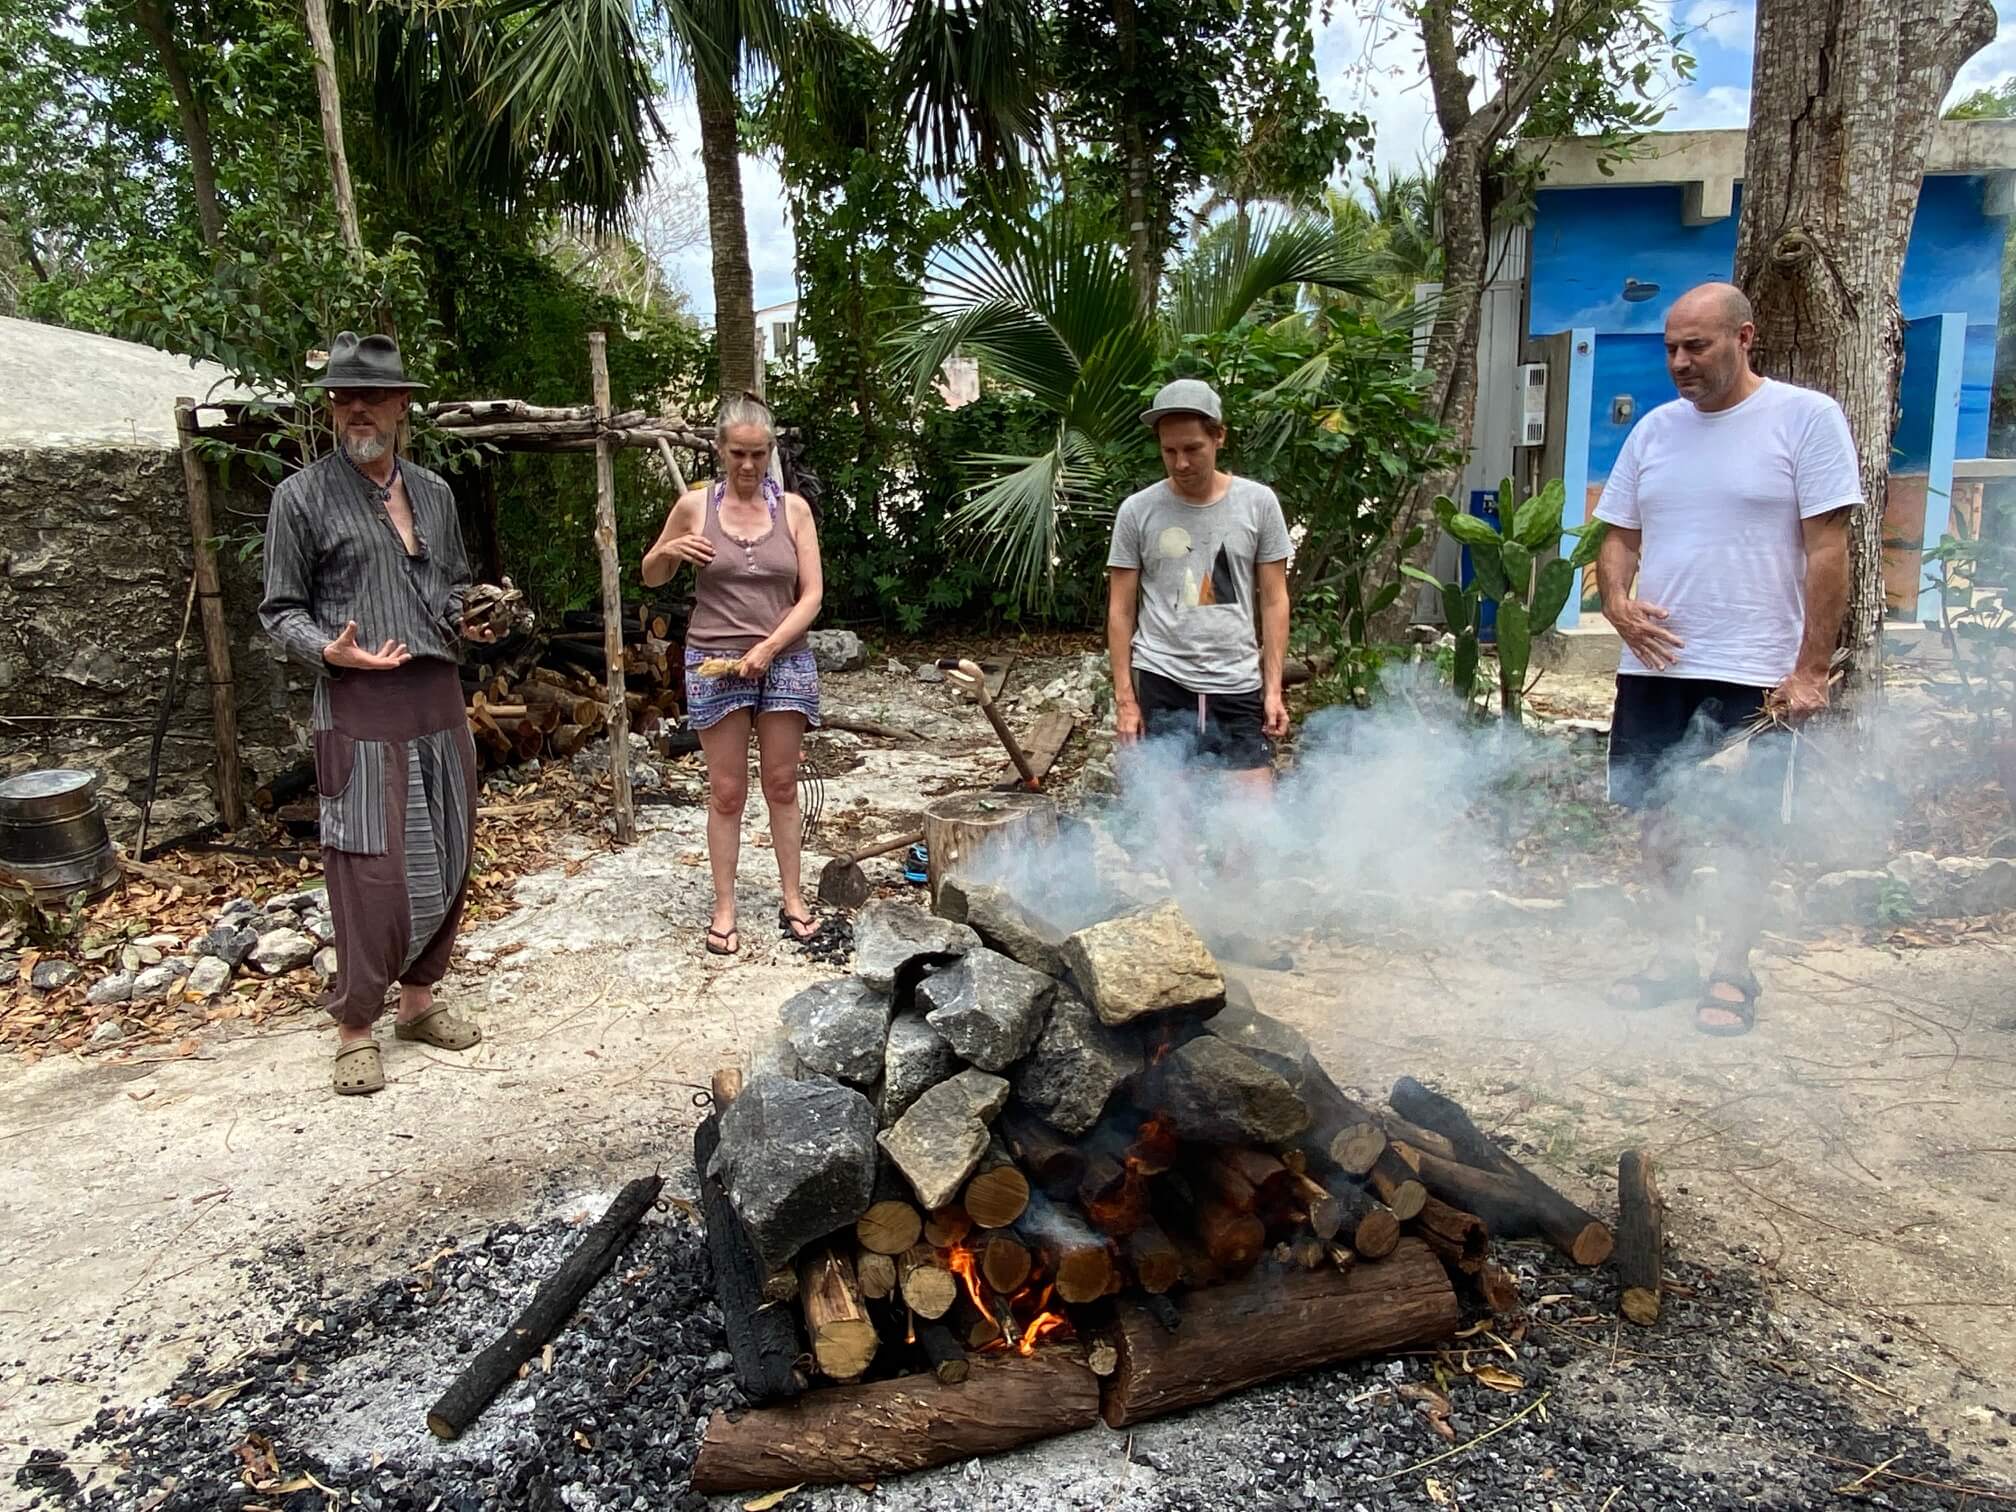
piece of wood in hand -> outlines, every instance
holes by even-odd
[[[1040,1439],[1093,1426],[1099,1413],[1099,1380],[1067,1350],[1039,1350],[1028,1358],[1013,1352],[972,1359],[966,1382],[946,1385],[925,1374],[812,1393],[787,1407],[712,1415],[692,1464],[691,1487],[702,1494],[787,1488],[801,1484],[869,1483],[897,1474],[996,1453]]]
[[[863,1305],[853,1262],[830,1245],[821,1244],[800,1257],[801,1302],[814,1360],[822,1373],[836,1380],[850,1380],[864,1373],[879,1346],[878,1334]]]
[[[1360,1355],[1442,1340],[1457,1327],[1461,1310],[1442,1264],[1418,1240],[1406,1240],[1383,1265],[1273,1273],[1187,1294],[1179,1333],[1168,1333],[1140,1302],[1127,1297],[1117,1305],[1115,1333],[1121,1359],[1105,1393],[1105,1420],[1116,1429],[1209,1401],[1263,1381]]]
[[[1005,1228],[1020,1218],[1029,1201],[1030,1185],[1026,1176],[1016,1167],[1008,1150],[998,1137],[992,1141],[975,1174],[969,1179],[961,1199],[962,1205],[976,1226],[991,1229]]]
[[[900,1255],[918,1243],[924,1227],[923,1215],[908,1201],[889,1199],[872,1203],[855,1224],[855,1239],[864,1249],[887,1255]]]
[[[941,1264],[935,1250],[920,1244],[896,1258],[898,1281],[905,1303],[921,1318],[937,1320],[949,1312],[958,1295],[958,1283],[954,1275]]]
[[[1615,1248],[1620,1286],[1620,1312],[1635,1324],[1649,1327],[1657,1322],[1661,1309],[1664,1204],[1652,1159],[1643,1149],[1624,1150],[1619,1159],[1619,1219]]]

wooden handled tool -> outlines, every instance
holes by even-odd
[[[901,835],[848,855],[834,858],[822,868],[817,889],[818,900],[831,907],[854,909],[867,902],[871,887],[859,862],[902,849],[921,840],[922,831]]]
[[[987,690],[985,673],[978,665],[968,660],[950,658],[938,660],[938,667],[959,680],[962,686],[970,685],[976,701],[1001,741],[1027,790],[1040,791],[1041,783],[1018,741],[995,706]]]

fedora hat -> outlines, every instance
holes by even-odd
[[[422,389],[427,386],[404,376],[398,343],[390,336],[375,334],[360,337],[353,331],[338,332],[332,341],[324,374],[318,385],[324,389],[353,388]]]

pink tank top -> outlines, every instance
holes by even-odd
[[[773,632],[788,614],[798,598],[798,562],[781,488],[767,477],[761,488],[771,524],[766,534],[747,540],[728,533],[720,521],[719,506],[727,484],[718,481],[708,490],[702,532],[715,548],[714,560],[698,568],[695,605],[687,630],[686,645],[703,652],[742,655]],[[785,656],[808,648],[803,635],[778,653]]]

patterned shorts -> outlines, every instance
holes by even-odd
[[[761,679],[743,678],[732,673],[713,677],[702,676],[696,669],[703,660],[727,654],[687,647],[684,654],[686,699],[689,725],[696,730],[707,729],[731,712],[750,708],[758,714],[793,711],[804,716],[810,729],[819,727],[819,677],[814,653],[808,649],[775,657]]]

